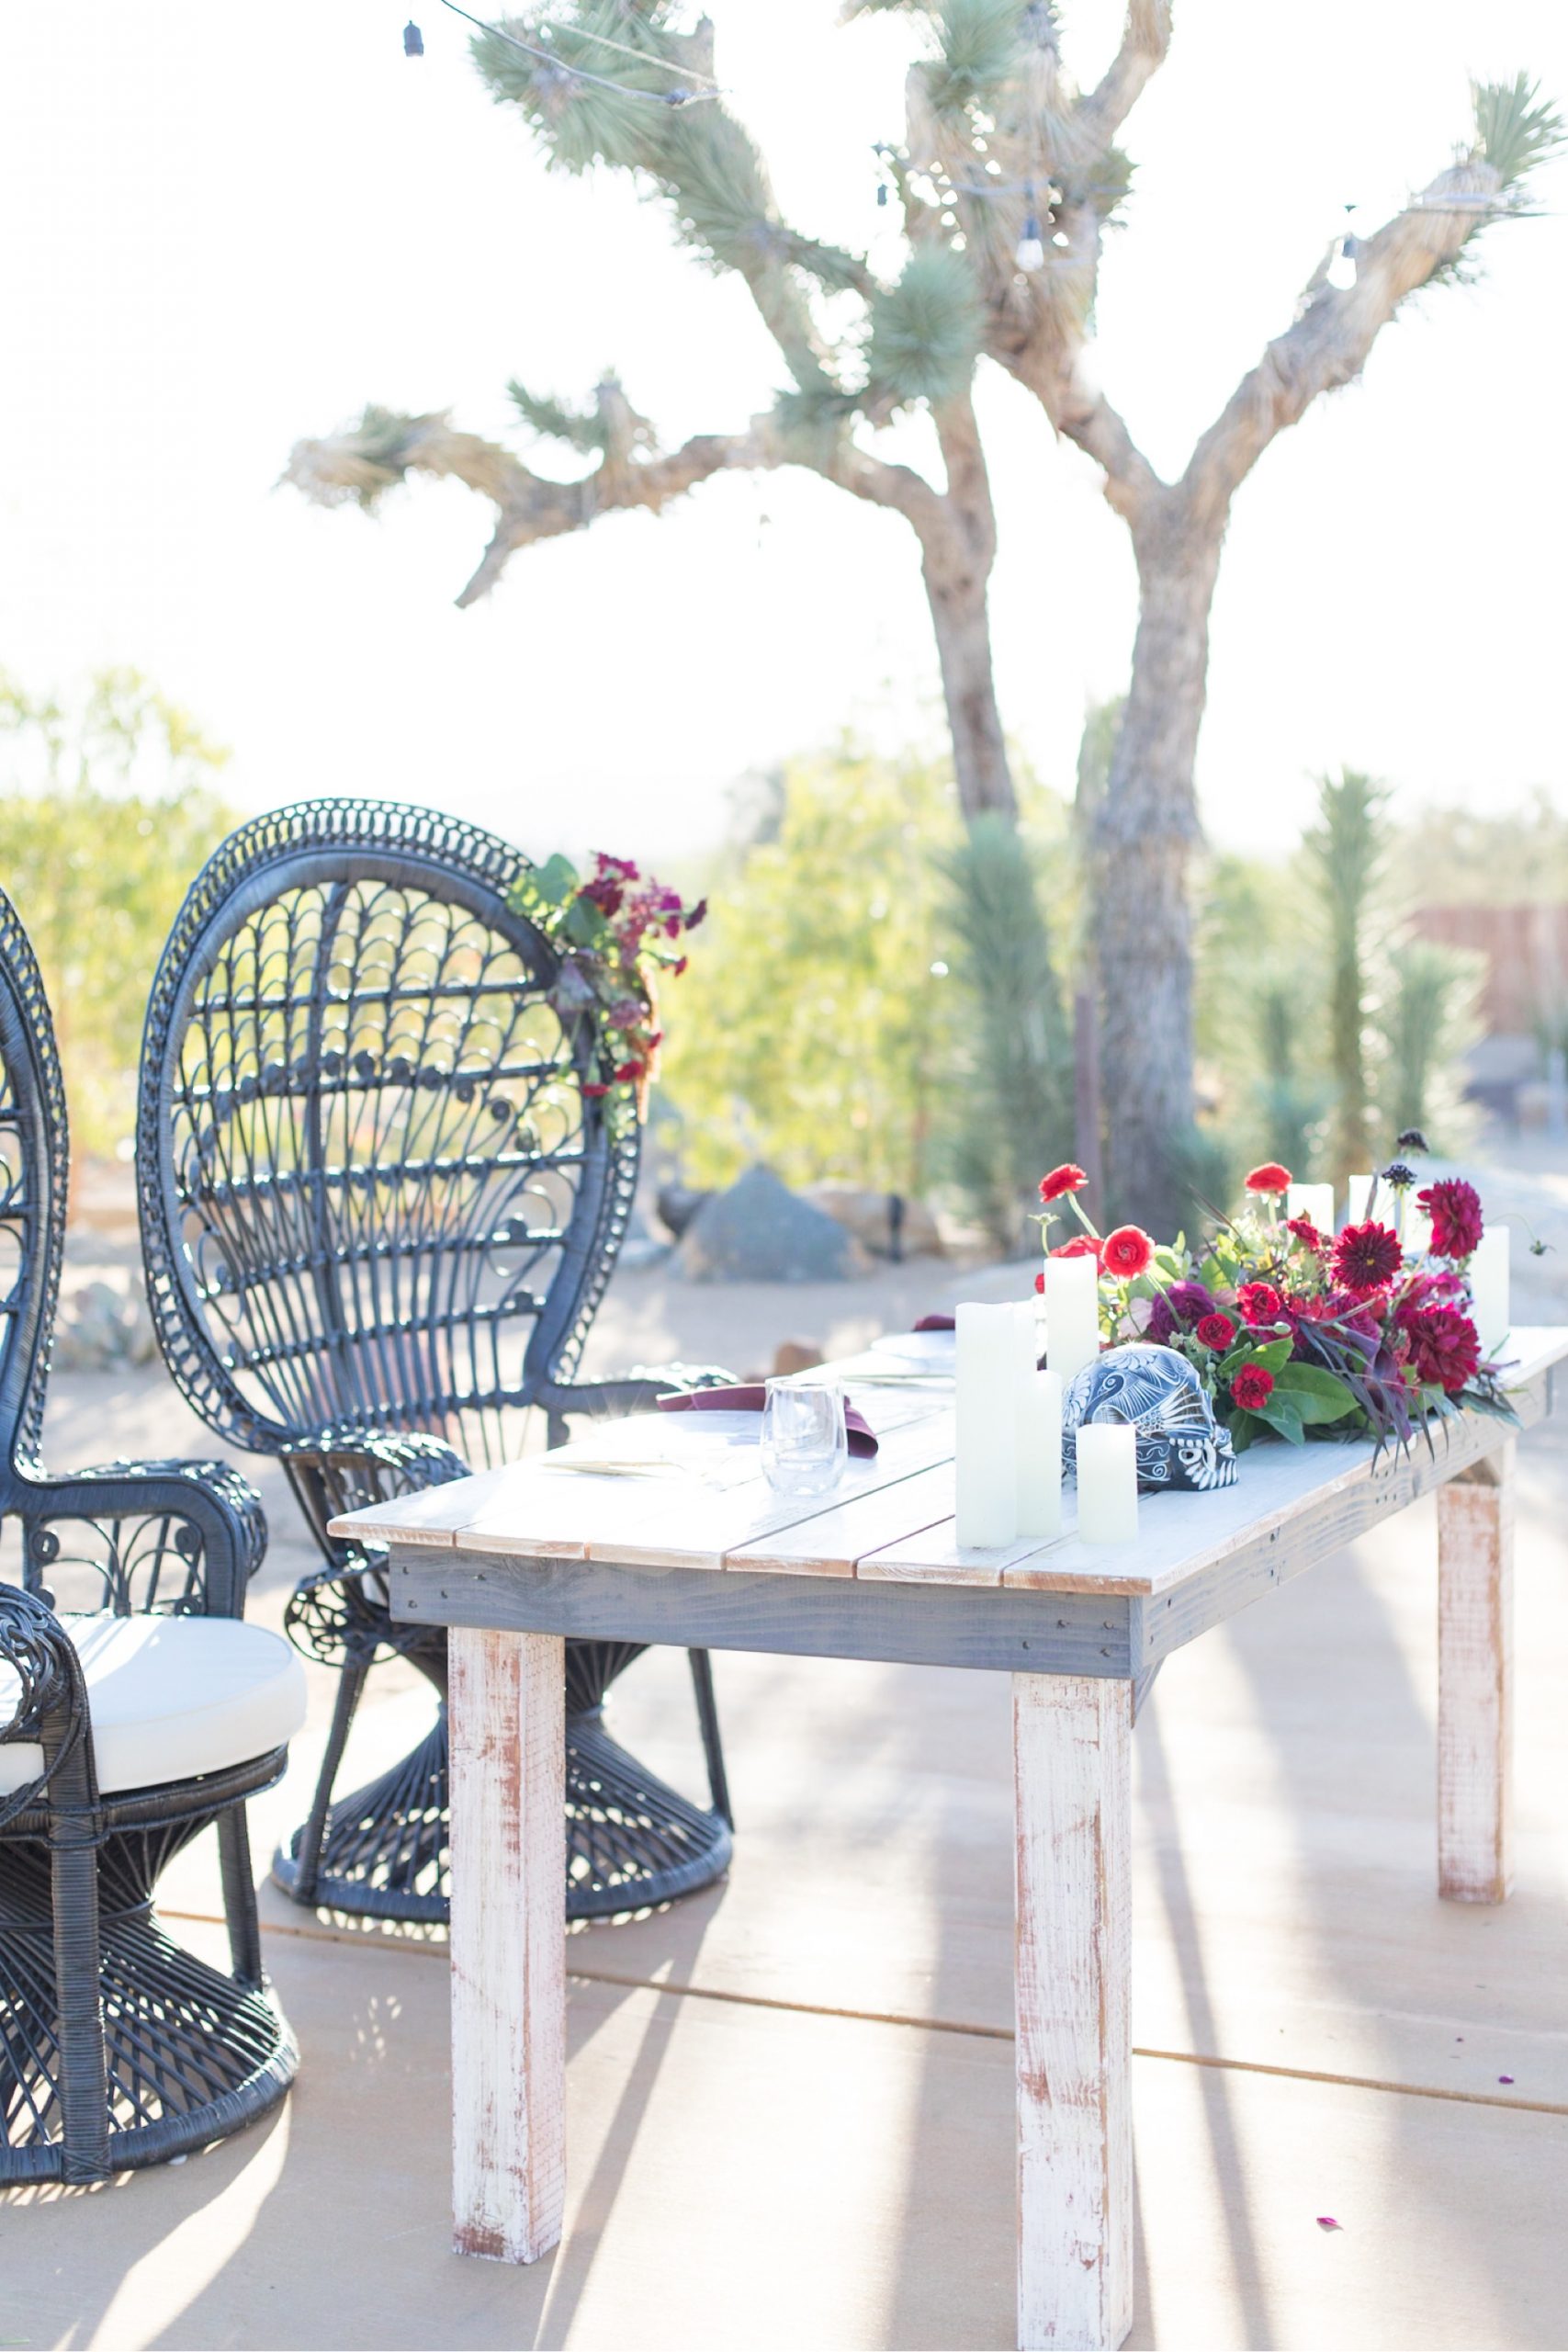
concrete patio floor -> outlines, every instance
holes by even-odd
[[[1009,1693],[1001,1677],[730,1656],[715,1660],[738,1818],[737,1859],[727,1883],[669,1911],[571,1938],[570,2205],[562,2247],[529,2271],[455,2259],[447,2243],[446,1966],[440,1939],[316,1918],[265,1893],[268,1962],[304,2051],[300,2082],[283,2113],[201,2158],[86,2193],[37,2192],[0,2201],[0,2345],[33,2347],[583,2347],[583,2352],[745,2347],[998,2347],[1013,2343]],[[1439,1905],[1434,1876],[1435,1531],[1429,1504],[1295,1582],[1168,1665],[1137,1728],[1134,2023],[1138,2228],[1136,2346],[1203,2347],[1561,2346],[1568,2343],[1568,2003],[1563,1990],[1568,1933],[1568,1428],[1547,1425],[1520,1447],[1517,1893],[1498,1910]],[[730,1354],[794,1334],[849,1342],[926,1303],[1019,1287],[1018,1270],[960,1278],[927,1267],[823,1294],[688,1292],[650,1275],[617,1282],[597,1340],[601,1356]],[[49,1452],[59,1460],[212,1450],[159,1375],[62,1377],[52,1397]],[[683,1659],[654,1652],[615,1686],[614,1727],[636,1753],[694,1793],[702,1776]],[[398,1666],[378,1674],[349,1767],[389,1761],[429,1720],[423,1685]],[[302,1814],[331,1702],[331,1676],[312,1668],[313,1714],[285,1785],[253,1808],[257,1860]],[[164,1881],[164,1910],[197,1947],[217,1949],[216,1860],[203,1841]],[[272,1623],[306,1555],[288,1496],[263,1468],[275,1539],[253,1613]]]

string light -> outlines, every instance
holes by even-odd
[[[502,28],[478,17],[457,5],[457,0],[441,0],[441,4],[479,30],[559,74],[579,82],[666,108],[699,103],[720,95],[718,85],[703,74],[689,74],[670,61],[652,56],[580,28],[559,26],[547,19],[539,20],[555,31],[565,30],[576,37],[600,40],[636,58],[642,64],[683,76],[682,85],[662,94],[626,85],[571,63],[554,51],[530,44]],[[708,83],[704,90],[683,86],[686,80]]]
[[[402,36],[403,51],[406,57],[419,57],[424,54],[423,36],[419,26],[411,19],[404,27]]]

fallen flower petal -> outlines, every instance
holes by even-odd
[[[1499,2084],[1511,2085],[1515,2082],[1515,2077],[1507,2074],[1502,2074],[1497,2077]]]
[[[1342,2225],[1333,2216],[1320,2215],[1316,2217],[1318,2228],[1325,2232],[1334,2232],[1342,2230]]]

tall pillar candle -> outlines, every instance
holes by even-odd
[[[1081,1541],[1091,1544],[1122,1544],[1135,1541],[1139,1528],[1134,1428],[1129,1423],[1081,1423],[1076,1434],[1077,1501],[1078,1505],[1077,1532]]]
[[[1332,1235],[1335,1230],[1335,1191],[1332,1183],[1293,1183],[1289,1187],[1286,1198],[1286,1215],[1291,1219],[1307,1218],[1320,1233]]]
[[[1484,1356],[1501,1348],[1511,1328],[1510,1273],[1510,1229],[1506,1225],[1486,1226],[1468,1269],[1473,1306],[1473,1319]]]
[[[1369,1203],[1374,1181],[1373,1174],[1351,1174],[1348,1179],[1348,1224],[1359,1224],[1366,1221]]]
[[[1019,1327],[1013,1305],[959,1304],[956,1310],[956,1431],[955,1445],[956,1533],[959,1545],[989,1548],[1011,1544],[1018,1533],[1018,1407],[1021,1384]]]
[[[1016,1306],[1019,1377],[1017,1423],[1017,1534],[1021,1537],[1051,1538],[1060,1532],[1062,1519],[1062,1383],[1056,1372],[1037,1369],[1038,1338],[1032,1305]]]
[[[1059,1375],[1065,1390],[1076,1373],[1097,1359],[1100,1350],[1099,1316],[1099,1262],[1091,1254],[1070,1257],[1046,1257],[1045,1265],[1046,1352],[1049,1368]]]

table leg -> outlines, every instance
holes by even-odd
[[[560,1636],[454,1628],[450,1637],[449,1694],[452,1881],[451,1962],[455,2250],[518,2263],[535,2261],[560,2240],[565,2187],[564,1647]]]
[[[1511,1820],[1513,1635],[1512,1580],[1515,1442],[1510,1437],[1494,1455],[1484,1457],[1438,1489],[1438,1893],[1448,1900],[1497,1904],[1506,1898],[1512,1883]]]
[[[1016,1953],[1019,2344],[1022,2352],[1051,2346],[1100,2352],[1122,2344],[1133,2317],[1130,1970],[1132,1685],[1094,1677],[1013,1676],[1016,1813]]]

